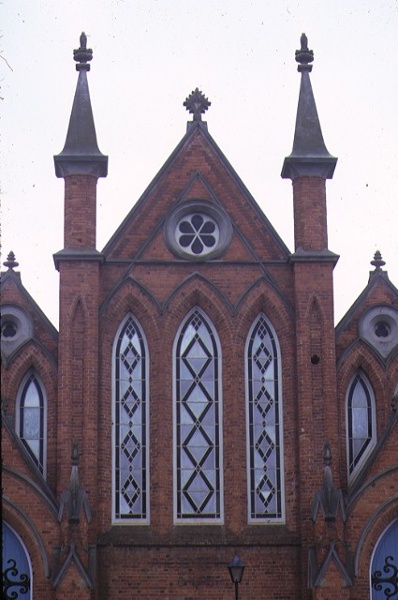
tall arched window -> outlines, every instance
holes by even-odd
[[[350,477],[356,475],[376,443],[376,419],[374,395],[370,384],[364,373],[358,372],[354,378],[348,390],[346,407],[347,429],[347,449],[348,471]]]
[[[198,519],[215,521],[222,519],[222,478],[221,451],[222,435],[221,394],[221,364],[218,337],[212,323],[197,307],[188,316],[177,334],[174,349],[174,370],[175,392],[174,413],[175,471],[174,483],[175,495],[175,520]]]
[[[248,453],[247,451],[248,475],[249,522],[270,521],[282,521],[284,517],[284,498],[283,451],[281,391],[281,370],[278,341],[272,326],[264,315],[260,314],[249,332],[246,345],[246,367],[247,427]]]
[[[19,389],[16,406],[16,430],[19,436],[41,473],[45,476],[46,464],[46,416],[47,410],[44,388],[39,377],[34,371],[30,371],[25,377]]]
[[[2,547],[3,553],[2,564],[3,578],[2,589],[5,599],[17,598],[20,600],[30,600],[32,597],[32,571],[29,556],[24,544],[19,536],[7,523],[3,522],[2,527],[3,531],[2,536]]]
[[[148,355],[146,341],[138,321],[130,314],[119,329],[114,342],[113,371],[113,517],[115,521],[149,522],[149,463],[148,450],[149,446],[148,401]]]
[[[371,600],[384,600],[398,598],[398,519],[396,519],[384,531],[375,547],[371,563],[370,575],[371,595]]]

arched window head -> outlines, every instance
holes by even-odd
[[[148,408],[148,355],[146,341],[138,321],[130,314],[122,324],[115,338],[113,357],[113,515],[114,521],[149,522],[149,501],[148,497],[149,483],[149,468],[148,451],[149,447]]]
[[[246,383],[247,445],[249,522],[270,521],[282,521],[284,517],[284,501],[283,452],[281,376],[281,370],[278,341],[272,326],[264,315],[260,314],[254,323],[248,335],[246,346]]]
[[[3,556],[2,563],[3,579],[2,588],[5,599],[17,598],[20,600],[31,600],[33,587],[32,576],[32,569],[29,555],[21,538],[7,523],[2,522],[2,544]]]
[[[174,349],[174,392],[175,396],[174,409],[175,471],[174,481],[175,495],[175,520],[203,520],[220,521],[222,517],[221,414],[221,363],[218,339],[215,329],[203,312],[196,308],[188,316],[177,334]]]
[[[366,460],[376,443],[376,420],[375,401],[373,391],[369,382],[364,373],[358,372],[354,378],[348,390],[346,407],[347,425],[347,449],[348,471],[349,477],[352,478],[356,476]]]
[[[19,436],[41,473],[45,476],[46,464],[46,417],[47,409],[44,388],[37,374],[32,370],[24,379],[19,390],[16,406],[17,410],[16,415],[16,430]]]
[[[370,574],[371,596],[371,600],[385,600],[398,598],[398,519],[396,519],[386,528],[376,544],[371,562]]]

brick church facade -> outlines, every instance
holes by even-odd
[[[53,256],[60,278],[60,315],[58,332],[23,286],[14,253],[9,253],[2,276],[2,381],[3,593],[5,598],[102,600],[111,599],[228,600],[237,592],[242,600],[350,600],[398,598],[398,291],[389,278],[380,254],[376,252],[366,287],[336,328],[333,319],[333,270],[339,257],[327,247],[326,180],[332,178],[337,159],[330,155],[323,140],[310,79],[313,56],[304,34],[296,58],[301,80],[293,150],[283,163],[282,177],[293,182],[295,251],[288,249],[214,141],[202,116],[210,103],[197,88],[183,103],[192,116],[183,138],[102,251],[96,249],[96,187],[99,178],[107,176],[107,159],[98,148],[87,80],[92,53],[83,34],[75,56],[78,79],[64,150],[54,158],[56,175],[65,180],[64,247]],[[234,585],[226,567],[244,563],[243,579]]]

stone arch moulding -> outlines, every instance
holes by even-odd
[[[50,576],[50,566],[44,542],[36,527],[23,510],[15,504],[12,500],[5,496],[3,496],[3,509],[4,507],[3,519],[11,525],[24,541],[32,563],[32,569],[34,567],[33,562],[34,550],[38,549],[42,562],[43,574],[46,579]],[[28,537],[21,535],[21,531],[23,528],[28,535]]]
[[[354,557],[354,561],[355,575],[358,575],[361,561],[366,560],[369,565],[374,546],[382,533],[390,521],[391,523],[398,514],[398,495],[397,493],[379,506],[370,517],[363,528],[356,547]],[[365,546],[367,547],[367,556],[363,557]]]
[[[197,306],[201,308],[209,317],[218,331],[224,328],[226,315],[230,318],[232,311],[232,307],[228,300],[218,289],[218,288],[206,279],[197,274],[193,274],[180,284],[173,292],[165,302],[163,308],[163,312],[167,313],[166,320],[167,325],[174,323],[176,329],[181,321],[193,307]]]
[[[152,322],[155,322],[160,312],[160,305],[146,287],[142,285],[129,275],[118,282],[109,293],[101,305],[99,313],[101,322],[106,323],[111,322],[120,323],[129,311],[133,312],[141,320],[144,313],[149,316]]]
[[[270,321],[277,332],[280,340],[281,338],[281,332],[291,331],[293,323],[293,310],[288,304],[285,298],[265,279],[261,278],[252,285],[238,301],[234,315],[241,317],[235,333],[237,337],[241,336],[245,339],[254,320],[262,311]]]

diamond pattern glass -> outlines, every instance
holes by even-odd
[[[177,519],[219,519],[221,515],[220,436],[219,375],[219,360],[217,346],[213,329],[202,313],[196,309],[188,318],[181,331],[176,348],[176,432],[177,480]]]
[[[253,328],[248,340],[247,350],[248,418],[249,460],[249,512],[250,520],[282,519],[282,484],[281,461],[281,427],[278,370],[278,352],[275,338],[264,316],[260,315]]]
[[[147,422],[147,411],[146,352],[142,332],[133,317],[129,316],[117,339],[115,358],[115,454],[114,476],[115,480],[115,519],[126,519],[143,520],[147,518],[147,465],[148,461],[146,432]]]

